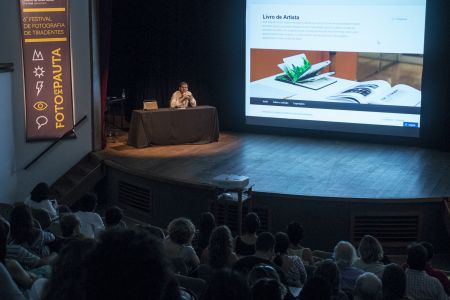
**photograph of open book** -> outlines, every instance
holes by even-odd
[[[323,61],[312,65],[307,58],[305,54],[300,54],[284,58],[283,59],[283,63],[277,66],[285,73],[275,77],[275,80],[301,86],[315,90],[317,90],[336,82],[336,79],[329,77],[334,74],[334,72],[330,72],[319,74],[322,70],[328,66],[331,62],[330,60]]]
[[[421,107],[421,92],[414,88],[403,84],[399,84],[392,87],[387,81],[381,80],[371,80],[373,81],[360,82],[338,93],[338,94],[327,97],[328,100],[340,102],[363,104],[393,105],[400,106],[406,106]]]

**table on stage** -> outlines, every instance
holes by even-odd
[[[133,110],[132,115],[128,139],[128,144],[138,148],[154,145],[196,144],[211,143],[219,140],[219,124],[217,111],[215,107],[207,106],[198,106],[194,108],[179,109],[165,108],[154,110]]]

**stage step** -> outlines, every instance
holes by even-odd
[[[70,207],[86,193],[91,191],[101,179],[106,175],[103,166],[102,161],[90,153],[83,158],[67,172],[54,183],[51,187],[53,194],[60,204],[64,204]]]

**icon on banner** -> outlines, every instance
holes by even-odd
[[[44,116],[41,115],[36,118],[36,122],[38,126],[38,130],[40,130],[40,128],[48,123],[48,118]]]
[[[33,106],[34,109],[38,111],[42,111],[46,109],[48,107],[47,103],[46,103],[43,101],[37,101]]]
[[[39,67],[34,68],[34,71],[33,72],[35,76],[36,77],[40,78],[43,77],[45,72],[43,67],[37,66]]]
[[[32,60],[35,61],[43,61],[44,59],[42,54],[41,51],[37,51],[35,48],[34,50],[33,56]]]
[[[43,85],[44,81],[37,81],[36,84],[37,93],[36,96],[40,96],[39,95],[43,87]]]

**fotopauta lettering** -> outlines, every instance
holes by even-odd
[[[54,98],[53,96],[55,119],[55,128],[65,128],[64,120],[65,118],[64,113],[64,109],[63,102],[64,104],[63,85],[62,81],[63,75],[63,69],[61,63],[61,47],[56,49],[52,50],[52,63],[53,85],[53,90]]]

